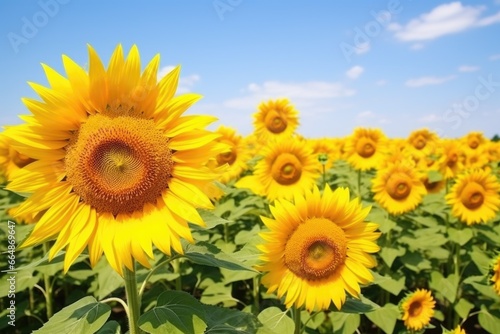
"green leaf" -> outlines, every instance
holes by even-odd
[[[270,307],[265,309],[258,315],[258,319],[263,326],[258,329],[257,334],[265,334],[288,333],[294,333],[295,326],[294,322],[291,318],[286,315],[286,311],[282,311],[276,307]]]
[[[333,334],[351,334],[356,331],[360,324],[360,314],[350,314],[339,312],[333,312],[330,316],[333,326],[334,331]]]
[[[472,247],[472,252],[470,252],[471,260],[475,263],[477,267],[483,274],[488,274],[491,261],[491,260],[479,247],[475,246]]]
[[[232,223],[232,221],[224,219],[216,215],[211,211],[203,209],[198,209],[198,212],[205,223],[207,225],[206,226],[202,228],[207,229],[211,229],[217,226],[218,225],[224,224],[228,224]]]
[[[376,273],[374,273],[375,280],[373,284],[377,284],[385,290],[396,296],[405,288],[405,285],[406,277],[402,277],[397,280],[389,276],[382,276]]]
[[[368,299],[361,295],[361,299],[347,298],[345,302],[339,311],[339,312],[344,313],[351,313],[362,314],[373,311],[381,307],[380,306]],[[337,311],[335,306],[332,303],[331,310],[333,311]]]
[[[204,320],[205,314],[202,304],[188,293],[180,291],[166,291],[159,296],[155,307],[141,316],[138,322],[140,328],[149,333],[195,334],[204,333],[207,326]]]
[[[442,274],[436,270],[431,273],[431,280],[430,284],[431,288],[442,294],[445,299],[449,300],[452,304],[455,301],[458,287],[459,279],[455,274],[451,274],[445,279]]]
[[[113,320],[108,322],[95,334],[121,334],[121,331],[120,324],[116,321]]]
[[[207,304],[212,305],[216,305],[220,303],[223,303],[225,307],[231,307],[237,304],[238,300],[232,297],[232,285],[225,285],[225,283],[216,283],[210,285],[204,290],[200,299],[201,302]]]
[[[488,309],[485,305],[481,305],[481,313],[479,313],[478,318],[479,324],[486,330],[491,333],[495,334],[500,333],[500,312],[497,310],[488,310]]]
[[[206,322],[208,326],[204,334],[247,334],[256,333],[259,323],[257,319],[253,314],[231,309],[207,305],[203,305],[206,316]]]
[[[402,248],[383,247],[379,253],[381,257],[387,265],[390,268],[397,257],[402,256],[404,255],[406,251],[405,249],[401,247]]]
[[[301,313],[301,319],[304,324],[309,328],[316,329],[323,324],[326,318],[325,312],[319,311],[321,312],[316,312],[312,314],[305,310],[304,309]]]
[[[76,302],[64,308],[60,311],[50,318],[48,322],[44,324],[42,328],[33,332],[39,334],[56,334],[89,333],[94,333],[102,327],[110,315],[112,309],[106,304],[98,303],[94,297],[89,296],[83,298]]]
[[[231,269],[232,270],[246,270],[256,272],[253,268],[247,266],[243,263],[235,259],[231,256],[223,252],[218,248],[212,244],[207,242],[198,242],[197,244],[193,245],[183,241],[184,245],[184,256],[194,263],[215,267]]]
[[[369,320],[373,322],[376,326],[383,330],[385,333],[389,334],[393,333],[396,323],[400,315],[400,312],[398,306],[393,304],[388,303],[382,307],[371,312],[365,314]]]
[[[12,275],[7,273],[1,277],[0,282],[0,299],[8,295],[10,290],[10,283],[9,279],[13,276],[15,281],[15,292],[17,293],[29,288],[31,288],[38,282],[40,278],[33,275],[32,270],[15,270],[16,274]]]
[[[444,179],[442,175],[439,171],[433,170],[429,170],[427,174],[428,177],[428,181],[431,183],[438,182]]]
[[[424,270],[432,269],[430,261],[422,257],[422,255],[418,252],[408,252],[403,256],[402,255],[401,260],[406,267],[413,271],[418,272]]]
[[[474,304],[470,303],[470,302],[463,298],[461,298],[456,304],[454,307],[454,309],[457,313],[462,319],[466,319],[471,309],[472,310],[474,308]]]
[[[97,298],[102,299],[120,287],[124,285],[124,281],[122,277],[102,258],[95,267],[95,271],[97,271],[98,279],[98,283]]]
[[[448,233],[449,239],[457,243],[461,246],[464,246],[468,241],[472,239],[473,235],[473,231],[470,229],[463,229],[459,230],[452,228],[448,228]]]

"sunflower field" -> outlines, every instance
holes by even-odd
[[[442,138],[428,129],[416,129],[406,138],[389,138],[379,129],[357,128],[348,137],[307,138],[298,133],[299,113],[290,100],[280,97],[259,104],[253,117],[254,133],[244,137],[229,125],[208,130],[216,117],[185,113],[201,96],[191,93],[176,95],[180,70],[179,66],[158,81],[159,56],[152,58],[142,70],[138,48],[133,46],[126,56],[119,44],[106,67],[94,49],[89,45],[88,70],[63,55],[64,74],[43,64],[49,87],[30,82],[39,99],[23,98],[27,111],[20,125],[6,126],[0,137],[0,166],[3,187],[0,191],[1,333],[98,333],[102,334],[139,333],[222,334],[226,333],[291,334],[336,333],[500,333],[500,143],[486,138],[479,130],[459,138]]]

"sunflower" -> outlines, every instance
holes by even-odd
[[[325,164],[325,170],[332,168],[334,161],[340,157],[340,153],[338,148],[334,140],[330,138],[317,138],[315,139],[308,139],[307,143],[312,147],[313,153],[317,158]]]
[[[134,44],[125,60],[121,45],[117,45],[106,70],[97,54],[89,45],[89,68],[88,73],[67,56],[62,57],[67,78],[43,64],[50,87],[29,83],[43,101],[25,98],[23,101],[32,114],[21,118],[27,123],[8,128],[5,133],[12,139],[14,148],[22,154],[36,160],[14,174],[8,187],[11,191],[31,194],[16,211],[18,215],[44,212],[34,229],[22,246],[27,247],[52,239],[56,239],[49,253],[50,260],[61,250],[65,248],[64,272],[87,246],[91,265],[94,266],[104,253],[109,263],[122,276],[124,266],[134,271],[133,259],[150,268],[149,259],[153,258],[152,245],[169,255],[172,249],[182,254],[180,238],[193,242],[188,221],[198,225],[205,225],[195,208],[213,208],[212,204],[203,190],[217,176],[204,164],[224,149],[216,140],[220,135],[203,129],[216,119],[210,116],[181,115],[201,97],[196,94],[187,94],[174,97],[181,67],[176,68],[157,83],[159,55],[155,56],[141,74],[139,51]]]
[[[387,140],[384,134],[378,129],[357,128],[347,141],[344,148],[347,160],[356,170],[369,170],[380,166],[385,157],[384,152]]]
[[[228,150],[218,154],[215,159],[217,166],[222,166],[226,164],[229,166],[220,177],[220,182],[226,183],[233,179],[237,178],[243,171],[247,169],[247,162],[251,157],[250,151],[246,149],[245,144],[241,135],[237,134],[235,130],[231,128],[223,126],[220,126],[215,132],[221,134],[221,136],[218,141],[228,146]]]
[[[421,180],[421,175],[414,170],[412,163],[405,160],[399,163],[391,164],[385,168],[378,171],[376,176],[372,182],[372,190],[374,194],[374,199],[391,214],[400,214],[408,212],[416,208],[426,193],[426,189]]]
[[[366,284],[373,281],[373,277],[368,268],[376,267],[376,261],[370,254],[380,250],[375,241],[381,233],[377,232],[378,224],[363,222],[370,211],[369,207],[363,208],[358,200],[350,200],[348,188],[338,188],[332,192],[327,184],[322,196],[316,186],[310,191],[306,191],[304,195],[295,195],[294,204],[286,200],[276,200],[270,210],[275,219],[260,217],[269,230],[260,234],[265,242],[257,247],[263,252],[260,258],[264,263],[257,268],[265,272],[262,281],[270,293],[276,292],[280,299],[286,294],[284,303],[288,309],[293,305],[300,307],[305,304],[307,311],[328,309],[332,302],[340,310],[346,299],[346,292],[355,297],[359,297],[360,284]]]
[[[449,330],[443,329],[443,334],[467,334],[464,329],[463,330],[459,324],[454,330]]]
[[[483,168],[489,163],[488,154],[483,148],[478,148],[474,150],[471,150],[468,149],[463,152],[464,158],[464,168],[467,169],[478,169]]]
[[[416,130],[411,133],[408,138],[407,141],[411,149],[420,155],[427,156],[433,153],[437,146],[438,138],[436,134],[432,132],[427,129],[423,129],[419,130]]]
[[[0,173],[8,179],[12,176],[11,175],[19,169],[29,164],[35,160],[25,155],[20,153],[12,147],[11,139],[4,134],[6,133],[0,133]]]
[[[279,99],[275,100],[270,100],[266,102],[262,102],[258,107],[259,111],[254,114],[254,120],[255,134],[260,142],[264,142],[273,139],[291,136],[295,131],[298,125],[298,113],[290,103],[288,99]]]
[[[493,263],[492,268],[493,273],[491,277],[491,282],[493,282],[493,285],[494,289],[499,296],[500,296],[500,255],[499,255],[494,259]]]
[[[311,147],[303,141],[293,137],[289,138],[274,142],[263,148],[261,153],[264,158],[258,161],[254,169],[253,174],[242,178],[234,185],[239,188],[248,188],[258,195],[266,196],[270,200],[281,198],[292,199],[295,193],[302,193],[306,190],[310,190],[319,175],[321,167],[320,163],[313,153]]]
[[[464,159],[462,153],[462,144],[456,140],[448,139],[441,141],[441,145],[442,149],[438,164],[439,164],[441,173],[442,173],[445,179],[455,178],[463,169],[464,167],[463,163]]]
[[[469,132],[468,134],[463,137],[462,136],[462,141],[466,146],[469,150],[474,150],[481,149],[487,144],[488,140],[484,136],[482,132]]]
[[[467,171],[457,177],[456,182],[449,192],[446,196],[447,203],[452,206],[452,215],[456,217],[470,225],[487,221],[495,217],[500,207],[500,185],[495,176],[484,170],[477,170]]]
[[[425,289],[418,289],[412,293],[409,293],[402,301],[400,305],[403,314],[402,319],[408,330],[418,331],[422,329],[430,323],[430,321],[434,314],[435,301],[431,294],[431,292]]]

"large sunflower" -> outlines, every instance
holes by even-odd
[[[493,285],[494,289],[499,296],[500,296],[500,255],[499,255],[493,260],[492,271],[493,273],[491,277],[491,282],[493,282]]]
[[[259,110],[254,115],[254,121],[255,133],[259,141],[264,142],[273,139],[291,136],[295,131],[298,125],[298,113],[290,103],[288,99],[278,99],[276,100],[271,100],[261,103],[258,108]]]
[[[251,157],[251,153],[246,147],[246,145],[241,135],[237,134],[235,130],[231,128],[223,126],[221,126],[215,131],[222,136],[217,140],[220,142],[227,145],[228,148],[224,152],[220,153],[216,156],[215,161],[218,166],[222,166],[227,164],[228,167],[220,177],[220,181],[224,183],[237,178],[247,167],[247,162]]]
[[[416,208],[426,193],[426,189],[421,180],[422,177],[413,169],[411,162],[402,162],[390,165],[383,169],[378,171],[376,176],[372,182],[372,190],[374,193],[374,199],[391,214],[400,214],[408,212]]]
[[[219,135],[205,130],[205,126],[216,120],[210,116],[181,115],[201,97],[196,94],[187,94],[174,97],[180,72],[179,66],[157,82],[159,55],[155,56],[142,72],[138,48],[133,46],[125,60],[121,44],[115,50],[106,70],[94,49],[89,45],[89,69],[88,73],[68,57],[62,56],[67,79],[48,66],[43,65],[50,87],[29,83],[43,101],[25,98],[24,103],[33,114],[21,118],[27,123],[5,130],[18,152],[36,160],[14,174],[8,189],[16,192],[32,194],[17,210],[17,214],[45,212],[22,247],[27,247],[52,239],[57,239],[48,254],[51,259],[62,249],[66,249],[64,268],[65,272],[87,245],[91,265],[95,265],[104,252],[109,263],[118,273],[123,274],[123,266],[134,271],[133,258],[145,266],[150,266],[148,259],[153,257],[152,244],[168,255],[173,250],[182,253],[180,237],[193,241],[188,223],[204,224],[195,207],[213,208],[203,189],[216,177],[205,165],[210,158],[221,152],[216,141]]]
[[[312,148],[303,141],[292,137],[279,141],[270,143],[262,149],[261,154],[265,157],[257,162],[252,175],[241,178],[235,185],[240,188],[250,188],[255,194],[266,196],[270,201],[279,198],[285,198],[292,199],[295,193],[302,193],[306,190],[310,190],[318,177],[321,166],[319,161],[316,156],[312,153]]]
[[[407,295],[402,301],[400,306],[403,314],[402,319],[405,325],[409,330],[418,331],[422,329],[430,323],[430,321],[434,314],[435,301],[431,294],[431,292],[425,289],[418,289],[415,291]]]
[[[358,200],[350,200],[348,188],[339,188],[332,192],[327,184],[322,196],[316,186],[310,191],[306,191],[304,195],[295,195],[294,205],[286,200],[276,200],[274,206],[270,206],[274,219],[260,217],[270,231],[261,233],[264,243],[257,247],[264,253],[259,257],[264,263],[258,268],[265,272],[261,282],[268,287],[268,293],[276,292],[279,298],[285,296],[285,307],[305,305],[307,311],[328,309],[332,301],[339,310],[345,301],[347,292],[357,298],[360,292],[360,284],[366,284],[374,280],[368,268],[376,266],[376,260],[368,253],[376,253],[379,249],[375,241],[381,233],[377,232],[378,224],[363,222],[370,211],[369,207],[363,208]]]
[[[468,225],[485,222],[495,217],[500,207],[500,185],[495,176],[486,171],[478,169],[479,170],[468,171],[458,176],[454,185],[451,190],[446,196],[447,203],[452,206],[452,215],[463,221]]]
[[[386,149],[387,139],[381,130],[375,129],[357,128],[347,141],[344,148],[347,160],[356,170],[367,170],[379,167],[385,158],[384,151]]]

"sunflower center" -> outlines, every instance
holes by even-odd
[[[284,261],[287,268],[299,277],[309,280],[318,280],[330,277],[345,262],[347,249],[347,240],[343,230],[330,220],[323,218],[312,218],[301,224],[297,227],[288,240],[285,247]]]
[[[268,112],[266,116],[265,117],[265,123],[268,130],[273,133],[277,134],[282,132],[286,129],[287,125],[287,123],[286,119],[282,118],[280,114],[273,110],[269,112]]]
[[[463,205],[469,209],[473,210],[481,207],[484,201],[484,188],[479,184],[475,182],[470,182],[462,190],[460,198]]]
[[[82,201],[95,208],[98,212],[127,213],[142,209],[145,203],[155,203],[163,191],[168,188],[168,183],[173,168],[172,153],[168,146],[168,140],[160,130],[156,129],[153,121],[127,116],[112,118],[98,114],[90,117],[75,134],[67,148],[65,163],[68,182],[72,184],[74,192],[80,196]]]
[[[475,139],[473,139],[469,141],[469,147],[473,149],[475,149],[479,146],[479,142]]]
[[[421,314],[423,310],[423,306],[421,302],[414,302],[409,305],[408,313],[410,317],[417,317]]]
[[[414,141],[414,147],[420,150],[424,148],[426,145],[426,139],[420,136]]]
[[[411,184],[409,179],[407,175],[399,173],[395,173],[397,174],[392,174],[389,178],[386,183],[386,188],[387,192],[393,199],[400,200],[404,199],[408,197],[411,191]]]
[[[272,165],[272,175],[275,181],[283,185],[289,185],[297,182],[300,178],[302,171],[302,165],[296,156],[292,154],[288,153],[283,153],[278,156],[275,160]]]
[[[457,163],[458,159],[458,155],[455,153],[451,154],[448,158],[447,165],[450,167],[452,167]]]
[[[231,149],[231,151],[218,154],[216,158],[219,166],[223,165],[227,163],[228,165],[232,165],[235,161],[237,157],[237,155],[234,149]]]
[[[372,156],[375,152],[375,146],[374,142],[370,139],[366,138],[362,138],[357,142],[356,147],[356,151],[360,156],[364,158],[368,158]]]

